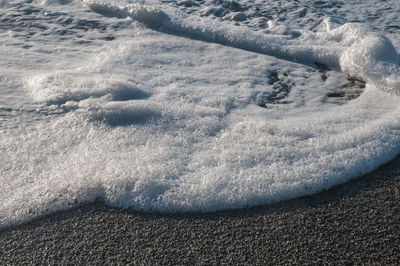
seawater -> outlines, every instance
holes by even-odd
[[[0,227],[28,221],[36,217],[100,199],[113,206],[143,211],[166,212],[204,212],[260,205],[319,192],[373,170],[396,156],[400,151],[400,101],[399,30],[399,1],[306,1],[190,1],[118,1],[78,0],[0,1],[0,137]]]

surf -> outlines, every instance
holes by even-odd
[[[116,207],[151,212],[207,212],[256,206],[316,193],[365,174],[394,158],[400,152],[398,80],[398,55],[391,40],[368,29],[367,25],[334,23],[329,19],[322,21],[319,31],[271,24],[266,31],[228,20],[198,16],[196,12],[209,14],[201,10],[188,13],[168,4],[91,1],[55,1],[11,6],[13,12],[25,12],[27,5],[32,11],[36,31],[29,39],[26,34],[1,32],[5,46],[0,51],[5,60],[1,66],[2,92],[15,92],[8,98],[1,98],[0,179],[0,228],[24,222],[40,216],[99,200]],[[16,28],[24,33],[32,29],[29,23],[21,23],[6,16],[11,29]],[[30,59],[22,63],[21,54]],[[71,12],[63,12],[67,4]],[[204,3],[208,9],[214,3]]]

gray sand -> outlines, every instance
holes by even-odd
[[[283,202],[272,205],[236,211],[191,215],[159,215],[127,212],[107,207],[100,202],[39,219],[24,225],[7,229],[0,232],[0,264],[52,264],[56,263],[73,264],[135,263],[140,264],[281,264],[339,264],[400,264],[400,157],[371,174],[319,194]]]

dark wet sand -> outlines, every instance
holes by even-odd
[[[199,215],[159,215],[127,212],[107,207],[101,203],[92,204],[66,212],[62,212],[16,227],[0,231],[0,264],[95,264],[116,263],[121,264],[132,263],[149,265],[156,264],[331,264],[361,264],[396,265],[400,264],[400,156],[397,159],[368,175],[320,194],[262,207],[241,210]]]

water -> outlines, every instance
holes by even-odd
[[[400,100],[399,31],[399,1],[250,1],[127,1],[74,0],[0,1],[0,92],[0,182],[0,227],[24,222],[45,214],[101,199],[113,206],[138,210],[164,212],[204,212],[260,205],[318,192],[369,172],[395,157],[400,151]]]

